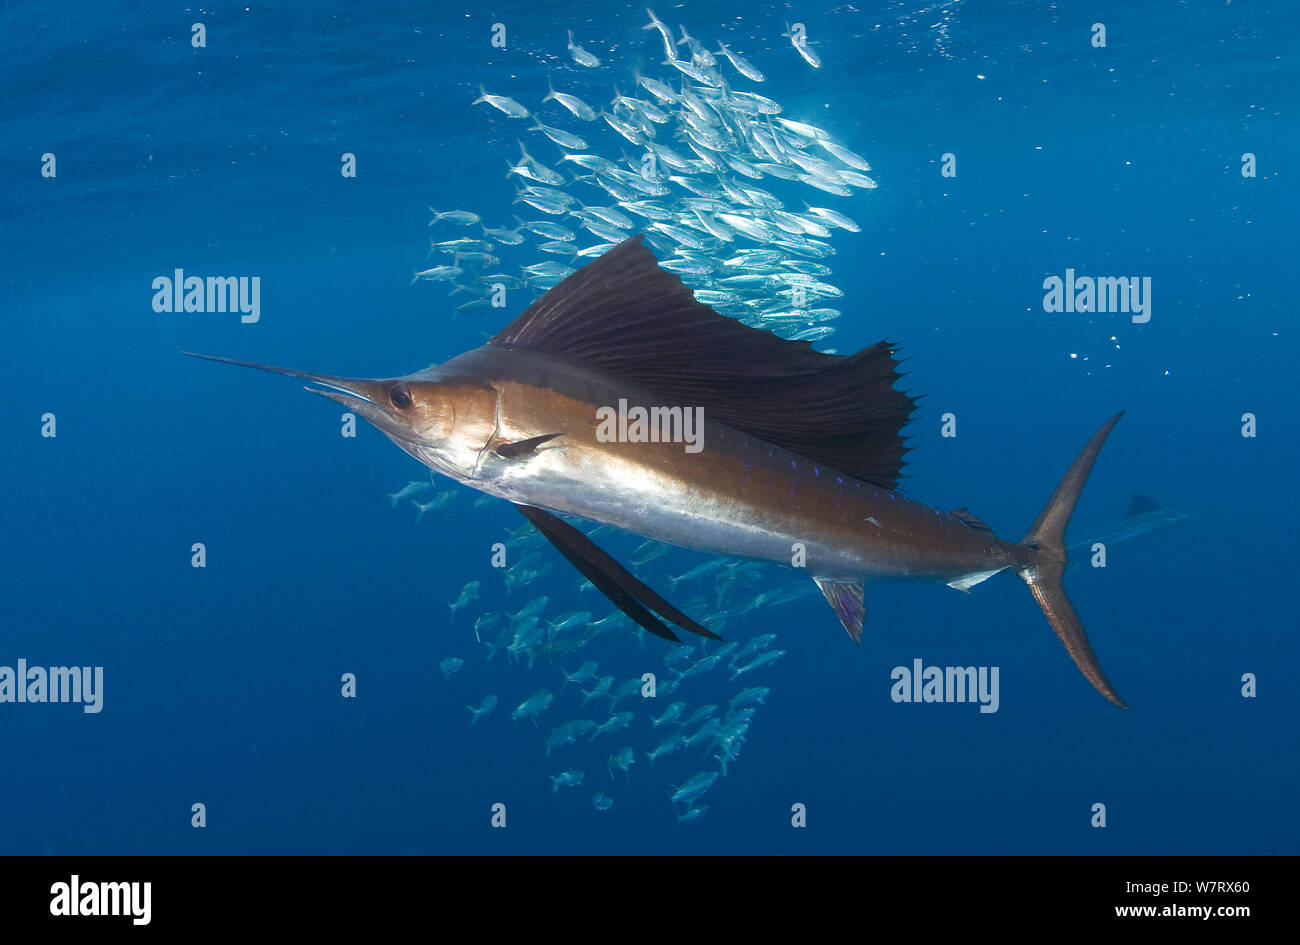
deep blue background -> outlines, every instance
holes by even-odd
[[[1135,489],[1200,518],[1160,547],[1071,575],[1072,596],[1129,711],[1113,710],[1080,677],[1017,580],[1003,575],[965,596],[931,586],[869,586],[867,635],[856,649],[815,596],[728,626],[731,640],[776,631],[788,656],[756,681],[774,690],[701,822],[677,825],[666,792],[694,767],[637,765],[612,787],[594,750],[583,789],[552,795],[538,729],[509,721],[509,707],[559,678],[555,668],[486,662],[469,629],[478,604],[449,627],[445,606],[468,580],[483,579],[488,608],[506,600],[485,550],[522,520],[506,506],[472,510],[468,495],[418,524],[383,498],[421,470],[372,429],[340,439],[336,411],[286,381],[179,358],[185,348],[355,376],[404,374],[477,344],[502,318],[452,318],[440,290],[407,280],[424,255],[428,205],[474,209],[492,226],[508,221],[513,187],[501,178],[521,125],[472,102],[479,82],[537,108],[548,75],[597,104],[662,53],[639,4],[554,2],[449,8],[439,4],[167,7],[8,4],[0,15],[0,167],[3,171],[0,463],[0,664],[103,664],[106,709],[0,704],[0,851],[29,853],[386,852],[1296,852],[1295,563],[1295,162],[1300,19],[1289,3],[762,4],[656,4],[656,13],[711,44],[723,38],[768,73],[762,90],[870,159],[880,188],[837,203],[864,226],[836,236],[835,281],[849,292],[831,345],[844,352],[889,336],[905,345],[909,389],[927,394],[915,425],[908,492],[938,507],[968,506],[1008,538],[1022,535],[1080,445],[1115,409],[1128,408],[1084,494],[1073,537],[1119,518]],[[1001,710],[892,704],[888,670],[920,656],[926,663],[1001,666]],[[150,281],[174,270],[262,276],[262,322],[246,327],[233,315],[154,314]],[[1065,271],[1153,277],[1153,320],[1137,327],[1122,316],[1042,313],[1042,279]],[[555,612],[592,606],[561,561],[540,585],[507,598],[512,610],[545,592]],[[655,654],[606,636],[596,657],[623,677],[658,668]],[[819,42],[824,69],[812,71],[779,35],[795,19]],[[694,680],[692,703],[727,700],[736,689],[720,673]],[[606,63],[587,73],[567,60],[566,28]],[[502,705],[471,730],[464,707],[491,691]],[[359,675],[359,699],[339,699],[340,673]],[[488,828],[490,804],[508,804],[508,829]],[[455,654],[467,667],[446,683],[436,664]],[[959,437],[940,439],[938,416],[957,413]],[[809,829],[790,828],[791,803],[808,804]],[[208,544],[208,568],[189,567],[191,542]],[[1259,699],[1240,698],[1242,673],[1259,675]],[[38,436],[43,412],[58,414],[58,439]],[[208,828],[189,827],[192,802],[208,804]],[[358,154],[359,177],[339,176],[342,152]],[[487,43],[495,21],[508,25],[507,51]],[[603,785],[616,805],[599,814],[588,798]],[[938,176],[943,152],[958,155],[957,179]],[[1108,828],[1089,827],[1092,803],[1108,805]],[[207,49],[188,44],[193,21],[208,25]],[[39,177],[44,152],[58,155],[58,179]],[[1108,48],[1089,46],[1092,22],[1107,24]],[[1257,439],[1238,435],[1246,411],[1259,415]],[[1245,151],[1259,156],[1256,180],[1238,173]],[[574,714],[558,700],[541,731]],[[643,716],[627,741],[649,748]]]

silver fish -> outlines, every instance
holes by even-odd
[[[573,231],[557,223],[542,220],[534,221],[518,220],[521,228],[526,229],[537,235],[550,240],[572,241],[576,238]]]
[[[559,787],[574,787],[579,786],[583,783],[584,774],[581,770],[573,769],[569,769],[557,775],[553,775],[547,776],[551,779],[553,793],[558,793]]]
[[[542,132],[553,142],[561,147],[576,150],[586,150],[588,146],[585,140],[580,137],[565,130],[543,124],[540,120],[534,117],[535,125],[530,129]]]
[[[679,733],[675,733],[665,738],[653,749],[647,752],[646,756],[652,763],[661,757],[681,749],[685,747],[685,741],[683,736]]]
[[[612,777],[614,768],[619,768],[623,770],[630,781],[630,766],[635,762],[634,751],[632,747],[626,746],[609,755],[608,767]]]
[[[721,82],[707,67],[699,66],[681,59],[669,58],[664,61],[664,65],[670,65],[677,69],[685,75],[705,85],[716,86]]]
[[[711,67],[716,65],[716,61],[708,49],[688,34],[684,26],[678,25],[683,37],[676,42],[677,47],[686,44],[694,63],[702,66]]]
[[[428,208],[435,215],[428,225],[432,226],[444,220],[459,225],[471,225],[481,223],[479,215],[468,211],[456,210],[441,212],[432,207]]]
[[[597,117],[595,112],[585,102],[573,95],[556,91],[548,78],[548,94],[544,97],[543,102],[556,101],[573,115],[583,121],[594,121]]]
[[[420,280],[431,281],[452,281],[464,272],[461,268],[454,266],[439,266],[420,271],[413,270],[411,285]]]
[[[820,57],[810,49],[806,34],[792,31],[787,23],[783,36],[790,39],[794,48],[807,63],[814,68],[821,68],[821,63]]]
[[[690,777],[680,786],[672,790],[670,796],[672,801],[689,805],[696,799],[701,796],[712,787],[718,776],[718,772],[698,772]]]
[[[741,56],[733,52],[723,43],[719,41],[719,53],[727,58],[738,72],[752,81],[762,83],[765,79],[763,73]]]
[[[473,725],[484,715],[492,711],[497,706],[497,697],[494,695],[489,695],[484,697],[479,707],[467,706],[468,711],[472,714],[470,725]]]
[[[584,67],[591,68],[598,68],[601,64],[601,60],[597,57],[585,50],[582,46],[575,44],[573,31],[569,29],[567,48],[574,62]]]
[[[657,728],[663,724],[675,722],[680,719],[685,708],[685,702],[678,701],[671,704],[662,716],[658,718],[652,718],[652,727]]]
[[[512,713],[512,719],[517,720],[524,718],[535,717],[547,709],[553,700],[553,695],[541,688],[517,707]]]
[[[594,678],[599,665],[594,661],[589,660],[583,663],[581,667],[572,674],[563,673],[566,687],[571,682],[576,682],[580,683]]]
[[[763,666],[771,664],[785,655],[785,650],[774,650],[762,653],[746,664],[733,670],[731,678],[733,680],[746,673],[750,672]]]
[[[477,599],[480,586],[480,582],[476,580],[468,582],[463,588],[461,592],[455,601],[449,604],[451,614],[451,618],[471,601]]]
[[[512,98],[504,96],[492,95],[486,92],[485,88],[480,83],[480,96],[474,100],[472,104],[486,103],[494,107],[511,118],[519,119],[530,117],[530,111]]]
[[[652,10],[647,7],[646,11],[650,18],[650,23],[643,26],[642,30],[657,30],[663,42],[665,50],[665,57],[672,59],[675,55],[676,51],[671,31],[664,23],[657,18]]]
[[[871,166],[865,159],[848,149],[825,138],[818,138],[817,142],[822,148],[848,166],[860,171],[871,171]]]

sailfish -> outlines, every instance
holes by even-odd
[[[894,386],[901,378],[894,344],[882,341],[849,356],[827,354],[721,315],[697,299],[635,236],[566,277],[484,345],[411,375],[357,380],[205,355],[194,356],[308,380],[310,390],[360,415],[410,455],[437,473],[512,503],[568,560],[633,621],[661,638],[678,639],[670,625],[715,640],[716,635],[636,578],[562,515],[598,522],[671,544],[716,554],[789,564],[798,557],[853,640],[861,643],[865,613],[863,583],[884,579],[939,581],[964,591],[1003,571],[1011,571],[1025,583],[1082,674],[1113,705],[1125,707],[1105,675],[1065,589],[1065,528],[1099,452],[1123,412],[1111,417],[1086,443],[1021,541],[1006,541],[966,510],[940,511],[905,495],[897,488],[906,449],[902,429],[913,416],[915,399]],[[608,410],[626,403],[703,417],[697,449],[654,436],[609,436]]]

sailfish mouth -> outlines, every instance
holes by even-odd
[[[304,390],[327,398],[357,413],[400,444],[408,443],[412,438],[411,430],[386,407],[388,391],[397,379],[368,379],[339,377],[217,356],[181,351],[184,356],[255,369],[260,371],[303,379],[320,386],[304,386]]]

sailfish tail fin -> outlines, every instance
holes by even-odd
[[[1074,460],[1022,542],[1032,553],[1030,563],[1016,572],[1028,586],[1052,628],[1082,673],[1107,700],[1121,708],[1127,708],[1105,675],[1091,646],[1084,628],[1066,593],[1063,580],[1066,564],[1065,529],[1095,461],[1110,432],[1123,415],[1122,411],[1109,420],[1090,440]]]

